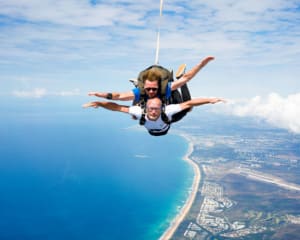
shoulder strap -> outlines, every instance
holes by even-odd
[[[146,120],[145,115],[146,117],[146,110],[145,105],[142,109],[142,114],[140,120],[139,119],[139,124],[143,126],[144,125],[145,125]]]
[[[145,125],[146,119],[146,108],[144,105],[142,108],[142,114],[140,119],[139,122],[140,125]],[[166,114],[164,110],[164,106],[163,109],[161,113],[161,118],[163,122],[169,125],[171,124],[171,122]]]
[[[170,124],[171,122],[165,112],[163,108],[163,111],[161,113],[161,117],[163,122],[167,124]]]

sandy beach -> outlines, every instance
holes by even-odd
[[[194,174],[195,174],[192,187],[192,190],[190,194],[182,208],[177,216],[174,218],[169,227],[160,238],[160,240],[167,240],[171,238],[181,222],[189,211],[193,203],[196,196],[198,190],[201,177],[200,171],[199,168],[196,163],[193,162],[189,157],[193,151],[194,147],[194,145],[192,141],[188,136],[184,134],[180,134],[180,136],[184,137],[189,143],[188,151],[187,152],[183,159],[193,166]]]

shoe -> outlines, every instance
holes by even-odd
[[[130,83],[131,81],[136,88],[138,85],[138,80],[136,79],[129,79]]]
[[[183,75],[185,72],[186,68],[186,64],[181,64],[178,68],[177,72],[176,73],[176,79],[178,79],[183,76]]]

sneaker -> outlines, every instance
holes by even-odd
[[[186,68],[186,64],[181,64],[178,68],[177,72],[176,73],[176,79],[178,79],[183,76],[183,75],[185,72]]]
[[[138,80],[136,79],[129,79],[130,83],[131,81],[136,88],[138,85]]]

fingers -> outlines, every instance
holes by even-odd
[[[216,102],[221,102],[226,103],[226,100],[221,98],[218,98]]]
[[[202,60],[202,64],[206,65],[207,63],[215,59],[213,56],[208,56]]]
[[[87,104],[83,104],[82,107],[85,108],[86,108],[90,107],[90,103],[85,103]]]
[[[211,100],[211,103],[214,104],[219,102],[223,102],[226,103],[226,100],[221,98],[215,98]]]
[[[97,106],[98,105],[94,102],[90,102],[82,105],[83,108],[94,107],[96,108]]]

